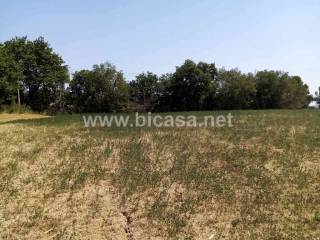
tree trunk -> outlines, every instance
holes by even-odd
[[[20,88],[18,86],[17,92],[18,104],[19,108],[21,104],[20,95]]]

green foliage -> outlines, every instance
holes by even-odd
[[[227,70],[223,69],[218,70],[214,63],[208,63],[202,62],[196,63],[188,59],[171,74],[166,74],[159,77],[151,72],[142,73],[128,84],[125,80],[122,72],[117,71],[115,66],[108,63],[93,66],[93,70],[82,70],[75,72],[67,90],[64,85],[69,82],[68,70],[61,57],[53,51],[48,42],[41,37],[31,41],[24,37],[20,38],[16,37],[0,45],[0,105],[8,105],[21,102],[35,111],[43,111],[53,114],[67,112],[120,112],[129,110],[138,111],[194,111],[224,109],[270,109],[281,108],[294,109],[307,107],[313,98],[309,93],[308,87],[299,76],[291,76],[287,73],[280,71],[271,71],[267,70],[246,74],[236,69]],[[320,97],[316,96],[314,100],[320,103]]]
[[[263,109],[282,108],[300,108],[307,107],[310,102],[310,97],[308,87],[306,84],[304,84],[299,76],[290,76],[286,73],[278,71],[266,71],[261,71],[256,74],[257,94],[257,108]]]
[[[7,85],[12,81],[11,85],[15,85],[16,90],[19,86],[22,103],[24,103],[36,111],[44,111],[59,97],[60,92],[64,90],[64,85],[69,79],[67,66],[64,63],[61,57],[55,53],[48,43],[41,37],[40,37],[33,41],[28,40],[26,37],[18,38],[17,37],[3,43],[4,53],[0,53],[1,58],[6,58],[6,52],[10,57],[9,66],[1,78],[5,81]],[[9,98],[14,99],[13,94],[13,90],[6,91]]]
[[[283,75],[283,73],[278,71],[270,71],[264,70],[266,71],[261,71],[256,74],[257,92],[257,104],[258,108],[267,109],[275,108],[279,108],[280,106],[279,105],[281,97],[280,88],[280,79]]]
[[[280,107],[285,108],[291,108],[293,109],[298,108],[298,109],[307,107],[310,102],[309,94],[309,90],[307,85],[303,83],[302,79],[298,76],[294,76],[292,77],[288,76],[287,78],[283,79],[282,86],[283,86],[281,96]]]
[[[182,66],[176,68],[175,73],[162,75],[158,78],[155,74],[149,72],[146,74],[140,74],[135,80],[130,83],[131,93],[131,99],[137,103],[145,105],[145,110],[166,111],[193,111],[213,108],[214,104],[213,100],[216,92],[217,84],[215,80],[217,73],[215,65],[202,62],[197,64],[190,60],[186,60]]]
[[[10,104],[16,100],[17,96],[17,90],[19,85],[19,81],[22,79],[22,75],[21,70],[18,63],[14,60],[13,56],[9,53],[5,46],[0,44],[0,105],[3,104]]]
[[[71,82],[69,90],[70,94],[70,100],[75,112],[117,112],[126,110],[128,101],[128,88],[123,76],[123,73],[116,70],[115,66],[108,63],[104,63],[106,64],[94,65],[92,70],[82,70],[75,73]]]
[[[184,64],[176,69],[175,73],[164,75],[158,78],[156,75],[149,72],[146,74],[141,74],[133,81],[129,84],[131,101],[141,106],[140,110],[151,111],[192,111],[205,110],[228,109],[274,109],[278,108],[289,109],[298,109],[307,107],[312,99],[309,93],[308,87],[299,76],[289,76],[288,73],[277,71],[260,71],[255,74],[251,73],[246,74],[236,69],[227,70],[223,68],[218,70],[216,69],[214,64],[210,64],[201,62],[197,64],[190,60],[186,60]]]
[[[256,83],[253,74],[242,74],[239,70],[235,69],[230,70],[220,69],[218,75],[218,79],[219,87],[218,96],[217,100],[218,108],[223,109],[246,109],[253,108],[255,104],[256,88]]]
[[[140,105],[143,110],[146,111],[153,111],[158,100],[159,96],[160,89],[158,77],[157,75],[152,73],[153,72],[146,72],[148,73],[143,73],[139,74],[136,78],[136,80],[134,80],[129,83],[130,89],[130,100]]]
[[[216,85],[215,78],[217,74],[216,68],[214,64],[209,64],[201,62],[197,64],[190,60],[186,60],[183,65],[177,68],[174,74],[169,88],[171,100],[171,103],[174,103],[174,106],[172,106],[172,110],[179,111],[193,111],[206,109],[208,104],[211,104],[209,100],[211,96],[215,94]]]

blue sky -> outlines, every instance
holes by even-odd
[[[90,68],[93,64],[109,61],[114,64],[125,73],[126,79],[130,80],[140,72],[149,70],[159,74],[174,71],[175,66],[182,64],[184,60],[188,58],[197,61],[215,62],[218,67],[233,68],[237,67],[244,72],[267,69],[284,70],[293,75],[300,75],[310,88],[312,94],[320,84],[320,1],[316,0],[277,0],[262,1],[246,0],[163,0],[159,1],[141,0],[119,0],[115,1],[79,0],[57,0],[53,1],[33,0],[24,1],[10,0],[0,0],[0,41],[4,41],[16,36],[28,36],[31,40],[41,35],[49,42],[56,52],[60,54],[68,65],[71,72],[85,68]]]

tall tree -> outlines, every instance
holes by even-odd
[[[70,93],[70,100],[76,112],[111,112],[124,111],[127,109],[128,97],[128,86],[124,79],[122,72],[117,71],[115,67],[109,63],[104,63],[106,64],[94,65],[92,70],[82,70],[74,73],[73,78],[70,83],[69,89]]]
[[[10,104],[15,102],[18,103],[18,102],[20,87],[19,85],[22,78],[22,73],[20,68],[16,61],[14,59],[12,55],[10,55],[4,45],[0,44],[0,105],[3,104]]]
[[[302,82],[302,79],[298,76],[289,76],[288,73],[283,72],[279,71],[269,71],[265,70],[257,73],[256,75],[257,91],[257,107],[262,109],[267,108],[302,108],[308,106],[311,99],[310,96],[308,86]]]
[[[171,85],[173,81],[173,74],[169,73],[168,74],[164,74],[159,77],[158,88],[155,99],[153,109],[154,107],[154,111],[165,112],[171,111],[175,108],[175,103],[173,102],[173,98],[171,89]]]
[[[214,93],[217,86],[215,80],[217,73],[216,68],[214,64],[209,64],[201,62],[197,64],[190,60],[186,60],[182,66],[176,68],[176,71],[173,76],[170,86],[171,103],[175,105],[172,106],[172,110],[181,111],[191,111],[202,110],[206,109],[208,104],[208,100]]]
[[[238,69],[224,70],[226,69],[220,69],[219,71],[217,80],[219,84],[218,94],[217,98],[218,102],[218,108],[223,109],[246,109],[253,108],[255,105],[256,87],[256,83],[253,74],[245,74],[241,73]]]
[[[40,37],[33,41],[27,40],[26,36],[21,38],[15,38],[4,43],[4,47],[8,53],[12,56],[14,60],[21,70],[21,82],[19,85],[19,91],[23,102],[31,107],[33,110],[40,111],[46,110],[50,104],[54,103],[59,97],[64,88],[64,84],[69,80],[68,70],[61,57],[53,51],[48,42],[45,41],[44,38]]]
[[[257,94],[256,99],[257,97],[257,108],[264,109],[280,108],[281,96],[282,88],[280,79],[283,78],[287,78],[287,74],[279,71],[271,71],[263,70],[265,71],[260,71],[256,73],[256,78]]]
[[[298,76],[289,76],[285,75],[287,76],[281,79],[281,90],[282,90],[281,94],[280,107],[283,108],[297,109],[304,108],[308,106],[310,102],[310,95],[309,90],[307,85],[303,83],[301,78]]]
[[[143,110],[146,111],[153,111],[156,103],[157,103],[159,88],[158,76],[157,75],[152,73],[153,72],[148,72],[146,73],[142,73],[137,76],[135,80],[134,80],[129,83],[130,89],[130,96],[131,100],[137,104],[141,105]]]

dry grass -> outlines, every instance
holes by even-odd
[[[54,118],[13,121],[15,116],[7,116],[5,123],[0,123],[0,239],[167,239],[250,239],[317,239],[320,235],[320,113],[315,111],[244,111],[234,113],[236,117],[235,127],[231,128],[128,129],[84,128],[80,116],[62,116]],[[200,120],[206,113],[196,113]]]
[[[28,113],[14,114],[4,113],[0,113],[0,123],[8,122],[13,121],[19,120],[36,119],[47,118],[48,116],[32,113]]]

